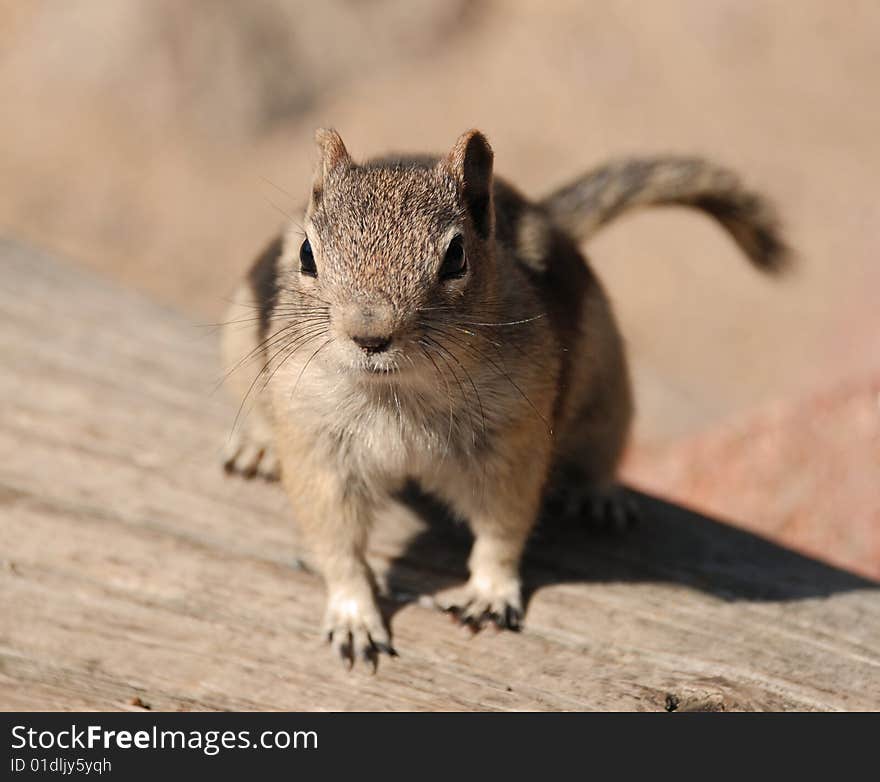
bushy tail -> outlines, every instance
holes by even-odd
[[[744,188],[733,172],[698,158],[661,157],[618,161],[600,166],[546,197],[542,203],[554,220],[576,238],[583,241],[625,211],[633,208],[658,205],[683,205],[702,210],[714,218],[726,229],[755,266],[770,273],[786,267],[789,256],[772,206],[758,194]]]

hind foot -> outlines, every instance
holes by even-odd
[[[570,484],[553,489],[549,492],[544,505],[545,516],[576,522],[585,523],[598,531],[605,531],[619,534],[627,531],[640,521],[641,515],[637,502],[623,489],[616,486],[609,489],[598,490],[590,486]]]

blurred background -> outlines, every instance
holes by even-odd
[[[289,0],[99,0],[26,2],[0,1],[0,233],[56,252],[179,308],[201,323],[216,320],[257,249],[304,200],[314,160],[312,131],[323,124],[338,128],[355,158],[391,151],[443,151],[468,127],[480,127],[494,143],[497,171],[536,197],[608,157],[669,152],[705,155],[730,166],[777,203],[798,257],[797,271],[785,280],[768,280],[753,272],[719,228],[687,210],[665,209],[625,217],[599,236],[587,250],[614,300],[631,353],[640,413],[625,476],[630,482],[876,578],[880,576],[880,5],[875,2],[704,0],[586,2],[570,0],[338,0],[320,3]]]

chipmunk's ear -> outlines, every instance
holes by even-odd
[[[341,167],[347,167],[352,165],[352,161],[340,136],[334,129],[319,128],[314,134],[319,156],[313,184],[312,200],[316,204],[320,199],[325,181],[331,172]]]
[[[485,136],[477,130],[469,130],[461,136],[443,162],[460,184],[462,194],[476,228],[481,237],[488,238],[492,231],[493,223],[492,197],[493,164],[494,154]]]

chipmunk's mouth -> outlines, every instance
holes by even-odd
[[[369,366],[364,368],[369,375],[385,376],[398,374],[400,370],[397,366]]]
[[[370,355],[359,351],[347,351],[344,361],[353,377],[360,378],[365,382],[372,383],[380,383],[384,380],[388,381],[397,379],[404,375],[409,374],[410,362],[399,346]]]
[[[382,379],[395,377],[401,374],[401,368],[398,362],[389,356],[383,358],[369,359],[358,361],[355,367],[356,373],[371,380],[381,381]]]

